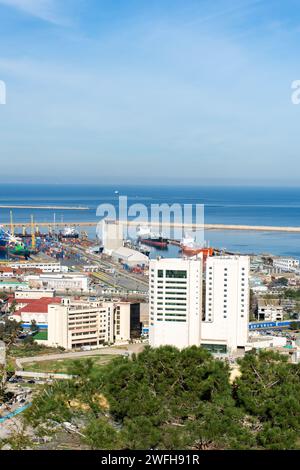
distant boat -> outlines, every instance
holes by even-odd
[[[117,191],[116,189],[115,194],[118,195],[119,193],[118,189]]]

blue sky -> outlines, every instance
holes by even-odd
[[[193,184],[299,184],[300,156],[300,106],[291,104],[291,82],[300,78],[300,6],[298,0],[179,0],[0,0],[0,80],[5,81],[7,89],[7,105],[0,105],[0,182],[51,182]]]

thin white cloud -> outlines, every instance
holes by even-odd
[[[0,0],[0,5],[4,5],[15,9],[24,13],[35,17],[47,22],[53,23],[59,25],[66,25],[67,23],[66,19],[59,14],[56,0]]]

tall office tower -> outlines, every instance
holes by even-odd
[[[248,334],[249,308],[249,270],[250,264],[249,257],[245,256],[221,256],[208,258],[206,268],[206,299],[205,320],[202,324],[201,343],[213,351],[226,352],[231,352],[235,351],[239,348],[244,348],[247,342]]]
[[[202,312],[202,257],[198,259],[159,259],[151,261],[149,270],[150,304],[150,317],[149,340],[151,347],[157,347],[164,345],[171,345],[182,348],[194,345],[200,345]]]

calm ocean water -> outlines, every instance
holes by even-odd
[[[89,206],[89,211],[75,211],[14,209],[13,214],[15,222],[21,223],[30,221],[30,214],[34,215],[36,222],[52,222],[55,216],[57,222],[97,221],[96,210],[98,205],[104,203],[118,204],[118,197],[115,193],[116,189],[122,195],[128,196],[128,204],[141,203],[148,207],[152,204],[168,203],[191,204],[205,204],[205,223],[258,225],[300,226],[300,188],[283,188],[233,187],[162,187],[122,186],[70,185],[0,185],[0,205],[48,205]],[[205,238],[212,246],[242,253],[269,253],[292,256],[300,258],[300,234],[286,233],[231,231],[206,231]],[[0,224],[9,221],[9,209],[0,209]],[[165,256],[171,256],[177,253],[176,247],[170,247]],[[88,229],[90,236],[95,236],[95,229]]]

